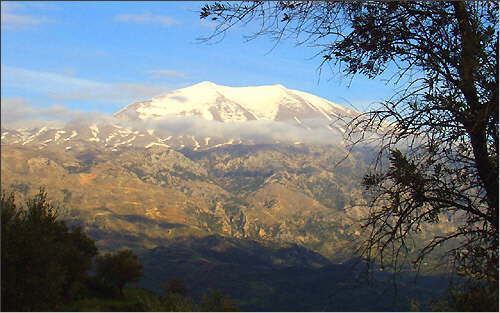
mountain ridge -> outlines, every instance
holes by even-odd
[[[146,101],[132,103],[119,110],[111,116],[93,119],[69,121],[64,127],[45,127],[29,129],[10,129],[2,126],[1,136],[2,144],[34,145],[41,149],[50,146],[63,146],[66,150],[82,148],[86,146],[98,147],[113,151],[131,147],[149,148],[155,146],[161,146],[174,149],[191,148],[195,150],[215,148],[226,145],[240,144],[279,143],[283,142],[297,144],[308,143],[323,144],[340,143],[340,138],[345,130],[340,120],[342,116],[354,117],[358,113],[322,98],[301,91],[288,89],[281,85],[238,87],[221,86],[210,82],[203,82],[188,87],[171,91]]]

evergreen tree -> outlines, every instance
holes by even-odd
[[[102,256],[98,256],[96,260],[96,273],[106,281],[114,286],[118,288],[121,296],[123,296],[123,288],[127,283],[139,281],[143,275],[143,265],[138,260],[137,256],[129,249],[125,249],[114,253],[107,253]]]
[[[200,311],[205,312],[234,312],[238,311],[238,307],[234,304],[232,300],[218,291],[213,290],[209,290],[203,295],[201,304],[200,305]]]
[[[71,301],[84,284],[92,259],[97,253],[94,241],[85,235],[80,229],[70,230],[63,221],[58,220],[57,212],[58,208],[47,200],[47,195],[42,188],[37,195],[27,201],[25,208],[16,206],[14,193],[8,194],[2,191],[0,204],[1,216],[1,246],[2,276],[1,280],[2,294],[2,311],[36,311],[55,310],[62,302]]]

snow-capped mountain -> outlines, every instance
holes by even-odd
[[[281,85],[242,87],[228,87],[205,81],[192,86],[172,91],[154,98],[150,100],[131,104],[114,114],[115,117],[134,120],[160,119],[166,117],[198,116],[208,120],[213,120],[223,122],[235,122],[257,120],[287,121],[292,120],[299,124],[305,119],[321,119],[332,120],[340,116],[351,116],[357,113],[342,106],[314,95],[299,91],[288,89]]]
[[[16,129],[1,129],[1,144],[37,145],[40,149],[53,146],[61,147],[66,150],[77,149],[84,149],[89,146],[114,151],[129,147],[147,148],[157,146],[178,149],[188,147],[196,150],[234,144],[277,143],[285,141],[294,144],[300,144],[309,139],[316,139],[321,136],[329,140],[333,137],[333,133],[342,134],[344,130],[338,118],[355,116],[359,113],[314,95],[299,91],[288,89],[281,85],[246,87],[233,87],[223,86],[210,82],[203,82],[192,86],[168,92],[147,101],[133,103],[116,112],[111,119],[105,121],[69,122],[64,128]],[[195,118],[207,122],[199,124],[187,123],[172,127],[172,118],[177,120],[185,118]],[[254,137],[253,128],[258,128]],[[254,121],[258,123],[245,124]]]

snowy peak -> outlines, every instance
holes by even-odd
[[[176,149],[190,148],[197,150],[236,144],[268,144],[281,143],[304,144],[311,143],[328,144],[340,138],[345,132],[345,126],[337,117],[352,117],[359,114],[327,100],[305,92],[289,89],[282,85],[242,87],[229,87],[205,81],[188,87],[171,91],[146,101],[130,104],[114,114],[115,121],[80,121],[70,122],[62,129],[52,129],[48,128],[11,130],[1,129],[2,144],[33,145],[40,149],[54,147],[62,148],[73,151],[87,147],[103,147],[111,151],[133,147],[160,147]],[[245,123],[250,121],[261,121],[258,123]],[[184,119],[178,117],[189,117]]]
[[[322,98],[301,91],[289,89],[280,84],[266,86],[234,87],[222,86],[206,80],[197,84],[180,89],[171,91],[147,101],[134,103],[115,113],[115,117],[136,120],[160,119],[166,117],[184,117],[195,116],[214,121],[227,122],[257,120],[299,120],[313,118],[319,118],[330,120],[337,116],[355,115],[357,112],[348,109]]]
[[[205,81],[201,82],[190,87],[187,88],[189,88],[197,86],[204,87],[202,86],[209,87],[214,87],[218,86],[218,85],[212,82],[208,81]]]

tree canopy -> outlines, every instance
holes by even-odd
[[[2,192],[0,204],[1,216],[1,258],[2,276],[1,280],[2,294],[2,311],[34,311],[55,310],[62,302],[74,299],[83,285],[87,276],[87,272],[91,267],[93,257],[98,253],[93,241],[78,228],[70,230],[63,221],[58,220],[58,208],[48,200],[45,192],[42,188],[38,194],[28,200],[25,207],[17,206],[14,195]]]
[[[139,281],[143,275],[143,265],[138,260],[137,256],[130,249],[126,249],[113,253],[107,253],[102,256],[98,256],[96,260],[96,271],[99,277],[101,277],[106,281],[119,289],[121,295],[123,295],[123,288],[127,283]]]
[[[363,227],[368,231],[365,254],[382,256],[390,252],[397,255],[413,249],[412,235],[421,231],[426,225],[439,223],[444,217],[452,217],[458,226],[444,234],[437,234],[420,249],[415,261],[417,265],[435,248],[454,239],[459,245],[449,250],[458,271],[470,277],[491,282],[498,287],[498,30],[498,1],[308,1],[245,1],[240,2],[217,2],[205,5],[200,12],[201,19],[211,19],[216,25],[215,31],[204,40],[214,40],[222,36],[235,25],[255,22],[261,28],[247,37],[267,36],[276,42],[285,38],[317,48],[320,65],[350,76],[359,74],[374,78],[388,72],[400,90],[394,96],[379,104],[378,108],[347,121],[347,139],[354,145],[367,138],[368,133],[378,133],[380,140],[379,160],[363,180],[371,200],[369,213]]]

